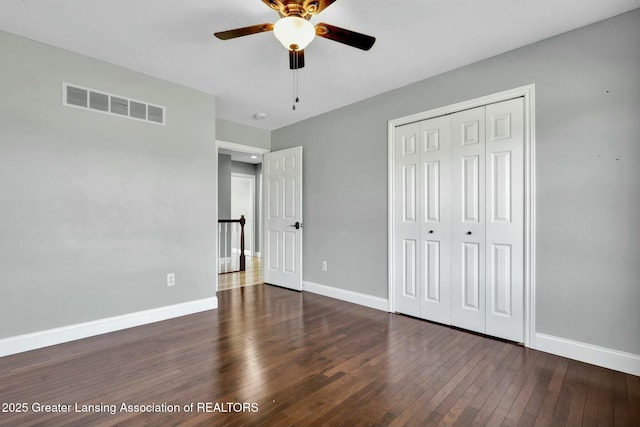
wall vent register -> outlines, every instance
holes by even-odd
[[[106,93],[63,82],[62,99],[63,105],[72,107],[81,108],[147,122],[164,125],[166,120],[166,112],[165,107],[154,105],[141,101],[134,100],[121,96]]]

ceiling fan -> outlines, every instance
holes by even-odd
[[[369,50],[375,42],[375,37],[323,23],[311,24],[308,20],[322,11],[337,0],[263,0],[261,1],[279,13],[281,19],[274,24],[266,23],[214,33],[218,39],[226,40],[258,33],[273,31],[275,36],[289,52],[289,61],[290,69],[296,70],[304,67],[304,48],[317,36],[328,39],[364,50]]]

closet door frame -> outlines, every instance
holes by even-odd
[[[394,119],[388,122],[388,258],[388,312],[395,312],[395,279],[396,268],[394,260],[395,235],[394,230],[394,172],[395,166],[394,151],[395,127],[404,125],[487,105],[520,97],[524,97],[524,266],[523,288],[524,296],[524,346],[534,348],[535,325],[535,171],[535,85],[531,84],[509,90],[438,108],[415,114]]]

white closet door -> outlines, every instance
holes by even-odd
[[[422,201],[420,187],[422,182],[420,140],[420,123],[414,123],[396,128],[394,153],[395,159],[394,186],[395,242],[394,254],[395,274],[395,299],[396,311],[413,316],[421,317],[420,296],[421,266],[420,210]]]
[[[486,106],[486,201],[487,207],[486,230],[486,252],[487,262],[486,279],[487,293],[486,334],[520,342],[524,341],[523,258],[524,183],[523,140],[523,97]]]
[[[481,107],[451,114],[451,208],[452,214],[451,223],[451,275],[452,285],[451,292],[452,304],[451,308],[452,324],[469,330],[485,333],[485,149],[485,107]]]
[[[422,200],[421,215],[422,219],[421,236],[421,313],[423,318],[445,324],[451,324],[450,279],[450,172],[450,117],[444,116],[420,122],[420,137],[422,176]]]
[[[524,340],[524,128],[523,98],[519,98],[398,127],[395,134],[393,206],[395,219],[394,274],[396,311],[418,317],[518,342]]]

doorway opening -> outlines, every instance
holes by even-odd
[[[241,228],[236,226],[227,236],[218,235],[217,283],[216,290],[219,291],[253,285],[262,283],[261,236],[262,211],[261,207],[262,195],[262,155],[270,150],[221,141],[217,141],[218,183],[218,222],[225,220],[244,220],[244,253],[241,254],[240,240]],[[244,270],[240,271],[227,272],[221,267],[226,261],[227,253],[233,259],[244,257],[242,263]]]

